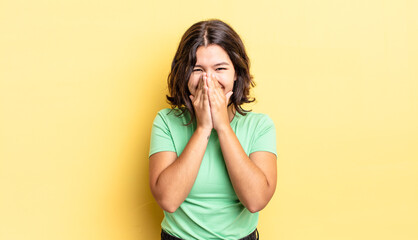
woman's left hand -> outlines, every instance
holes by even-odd
[[[209,98],[210,108],[213,124],[213,128],[218,131],[219,130],[230,125],[230,123],[227,106],[228,107],[229,100],[233,92],[231,91],[225,94],[221,87],[215,74],[211,74],[207,79],[208,92]]]

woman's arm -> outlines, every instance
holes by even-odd
[[[150,179],[150,185],[151,191],[159,205],[167,212],[175,212],[188,195],[195,181],[204,155],[213,126],[210,111],[208,95],[208,88],[206,82],[201,78],[197,87],[195,96],[190,96],[195,110],[197,127],[183,151],[178,158],[175,152],[159,152],[150,156],[150,163],[149,167]]]
[[[228,115],[227,104],[232,93],[230,92],[225,95],[219,84],[215,75],[208,79],[209,97],[214,128],[216,129],[225,163],[227,167],[230,178],[235,191],[239,199],[250,212],[257,212],[264,208],[273,196],[276,186],[277,171],[276,168],[276,155],[272,153],[263,151],[255,152],[247,156],[231,127]]]
[[[149,167],[150,179],[150,185],[151,191],[160,207],[167,212],[175,212],[180,205],[184,201],[191,190],[197,176],[207,145],[211,130],[198,128],[193,134],[185,148],[178,158],[175,152],[159,152],[150,156],[150,163]]]
[[[275,191],[277,175],[276,164],[276,155],[272,153],[262,151],[253,153],[248,157],[242,147],[238,139],[230,126],[227,128],[217,131],[223,155],[233,187],[238,197],[245,207],[252,213],[260,211],[265,207],[272,197]]]

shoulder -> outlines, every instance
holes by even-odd
[[[160,110],[159,110],[157,114],[157,117],[162,117],[160,118],[168,119],[178,117],[180,116],[181,112],[178,108],[170,109],[172,108],[165,108]]]
[[[248,117],[252,119],[270,119],[269,115],[264,113],[252,112],[247,112],[247,114],[243,117]]]
[[[231,125],[236,133],[245,134],[245,135],[250,134],[254,137],[268,131],[275,131],[275,126],[273,120],[266,114],[262,113],[250,112],[246,112],[246,114],[242,115],[238,113],[233,120]]]
[[[157,114],[157,116],[168,117],[169,115],[173,115],[173,112],[177,109],[165,108],[160,110],[159,110]]]
[[[154,120],[154,124],[156,122],[163,122],[168,125],[173,124],[183,124],[188,122],[189,116],[188,112],[186,111],[183,113],[180,109],[176,108],[173,109],[169,108],[164,108],[166,109],[161,109],[157,114]]]
[[[255,126],[256,127],[262,125],[274,125],[274,123],[273,121],[268,114],[263,113],[251,112],[247,112],[246,115],[240,115],[238,112],[238,122],[240,122],[242,124]]]

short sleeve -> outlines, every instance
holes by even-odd
[[[151,132],[150,148],[149,155],[150,156],[155,153],[163,151],[170,151],[175,152],[175,148],[172,137],[166,118],[164,118],[164,113],[160,112],[159,112],[155,118],[153,124]]]
[[[274,123],[271,118],[267,115],[263,115],[256,127],[252,145],[251,144],[251,148],[250,153],[260,151],[265,151],[273,153],[277,156],[276,141],[276,131]]]

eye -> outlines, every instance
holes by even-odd
[[[199,68],[195,68],[194,70],[193,68],[193,72],[196,72],[201,71],[203,70]]]
[[[227,68],[220,67],[222,68],[217,68],[216,71],[223,70],[227,70]]]

